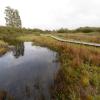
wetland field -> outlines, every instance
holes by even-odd
[[[100,47],[84,46],[86,45],[75,44],[63,42],[58,41],[50,37],[46,36],[47,35],[52,35],[60,37],[65,39],[69,39],[83,41],[96,43],[100,43],[100,33],[94,33],[96,32],[90,33],[85,33],[81,32],[75,33],[61,33],[46,31],[26,29],[14,29],[3,27],[1,27],[0,30],[0,100],[100,100]]]

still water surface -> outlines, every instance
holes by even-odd
[[[11,95],[15,97],[15,100],[51,100],[50,96],[50,92],[49,89],[52,84],[53,86],[54,78],[59,68],[59,64],[56,62],[57,58],[56,60],[57,53],[49,49],[44,47],[36,46],[30,42],[21,42],[17,44],[13,50],[9,51],[4,55],[0,57],[0,90],[4,90],[8,92]]]

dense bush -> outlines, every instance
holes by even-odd
[[[22,29],[20,28],[14,28],[8,27],[0,26],[0,34],[4,33],[2,34],[14,33],[21,33],[22,31]]]
[[[98,27],[81,27],[73,31],[78,32],[88,33],[93,32],[100,32],[100,28]]]
[[[50,31],[52,30],[42,30],[37,28],[31,29],[27,28],[29,29],[25,28],[14,28],[2,26],[0,26],[0,34],[3,34],[1,33],[6,34],[7,34],[11,33],[9,34],[13,33],[11,34],[16,33],[29,33],[27,34],[32,33],[75,33],[79,32],[86,33],[96,32],[100,32],[100,27],[81,27],[76,29],[70,30],[66,28],[62,28],[57,30]]]
[[[66,33],[70,32],[70,30],[62,28],[58,30],[57,29],[57,33]]]
[[[23,28],[14,28],[10,27],[0,26],[0,34],[6,34],[11,33],[9,34],[13,33],[11,34],[16,33],[29,33],[27,34],[32,33],[41,33],[46,32],[40,29],[34,28],[36,29],[31,29],[27,28],[29,29]]]
[[[58,30],[55,31],[58,33],[75,33],[79,32],[86,33],[96,32],[100,32],[100,27],[82,27],[75,29],[71,30],[64,28],[66,29],[62,28]]]

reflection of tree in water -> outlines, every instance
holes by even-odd
[[[13,51],[13,55],[17,58],[24,55],[24,42],[12,39],[5,39],[3,40],[9,44],[9,45],[14,46],[14,49],[11,51]]]
[[[15,46],[14,44],[15,47],[13,51],[14,56],[17,58],[24,55],[24,43],[22,42],[17,42]]]
[[[46,99],[44,94],[43,91],[43,87],[40,81],[38,80],[36,80],[34,84],[28,85],[25,86],[25,92],[24,90],[26,98],[30,98],[30,100],[44,100]],[[33,98],[34,99],[32,99],[32,98]],[[48,98],[48,100],[49,100],[49,99]]]

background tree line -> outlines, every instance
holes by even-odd
[[[75,29],[69,30],[71,29],[65,28],[63,28],[55,30],[42,30],[37,28],[33,29],[30,29],[22,28],[22,23],[21,18],[19,14],[19,11],[16,9],[14,9],[8,6],[8,7],[5,8],[5,14],[6,26],[8,27],[5,27],[1,26],[0,29],[0,33],[3,33],[1,32],[6,33],[10,33],[8,32],[13,33],[30,33],[34,32],[45,33],[74,33],[81,32],[85,33],[96,32],[100,32],[100,27],[82,27]]]

